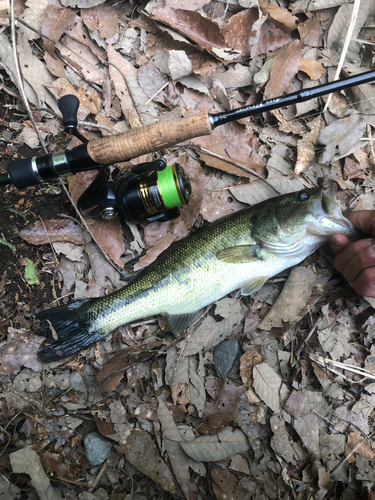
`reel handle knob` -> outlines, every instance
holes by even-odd
[[[72,128],[76,129],[78,125],[77,113],[79,108],[79,99],[74,95],[65,95],[58,101],[58,106],[63,116],[63,120],[64,126],[67,132],[71,133]]]
[[[68,94],[59,99],[58,106],[62,114],[63,118],[64,127],[66,132],[76,137],[84,143],[86,143],[89,141],[77,130],[78,122],[77,114],[79,107],[80,102],[78,98],[74,95]]]

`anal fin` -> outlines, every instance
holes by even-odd
[[[181,333],[188,328],[188,327],[195,317],[197,313],[197,310],[196,312],[184,314],[169,315],[167,316],[169,325],[171,332],[175,335],[177,335]]]
[[[259,277],[251,280],[250,280],[242,284],[241,289],[241,295],[250,295],[254,293],[260,289],[268,279],[268,277],[262,276]]]

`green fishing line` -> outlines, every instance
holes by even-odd
[[[180,198],[178,191],[172,165],[171,165],[162,170],[157,172],[157,180],[159,187],[160,193],[166,208],[170,209],[180,205],[184,202]]]

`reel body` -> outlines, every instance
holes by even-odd
[[[119,216],[132,222],[148,223],[158,221],[165,221],[173,219],[181,215],[178,206],[188,204],[191,192],[191,185],[181,166],[177,163],[167,167],[165,159],[158,159],[151,162],[143,163],[133,167],[130,174],[119,175],[115,182],[109,181],[109,168],[102,167],[99,171],[98,175],[89,187],[81,196],[78,201],[78,208],[86,215],[93,217],[100,217],[109,220]]]

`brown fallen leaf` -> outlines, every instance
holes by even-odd
[[[203,434],[213,434],[218,432],[228,426],[232,421],[236,421],[238,411],[237,409],[237,405],[243,392],[245,391],[245,387],[225,383],[220,379],[213,377],[206,377],[205,388],[209,393],[212,389],[218,393],[218,397],[209,402],[205,405],[202,417],[202,421],[196,426],[196,430]]]
[[[280,109],[276,110],[271,111],[274,116],[276,117],[279,122],[281,126],[280,128],[286,132],[288,133],[290,132],[294,134],[301,135],[305,135],[306,133],[306,128],[302,121],[296,120],[289,120],[285,119]]]
[[[302,23],[298,25],[298,29],[302,42],[306,45],[312,47],[318,47],[320,44],[324,33],[321,24],[319,17],[312,13],[307,12],[308,19]]]
[[[211,476],[213,481],[212,486],[215,496],[216,500],[228,500],[226,499],[236,500],[249,498],[249,491],[240,485],[236,475],[226,470],[216,467],[212,467],[211,472]]]
[[[62,220],[39,221],[29,224],[19,232],[18,236],[25,240],[30,244],[37,245],[48,244],[54,242],[70,242],[79,245],[83,245],[85,242],[84,234],[82,228],[72,220],[68,219],[64,219]]]
[[[83,22],[91,32],[95,32],[96,28],[98,28],[101,38],[105,40],[108,43],[113,43],[118,40],[119,32],[118,25],[119,21],[116,10],[110,4],[100,4],[88,9],[81,9],[80,14]]]
[[[48,4],[44,14],[40,32],[46,37],[43,40],[44,46],[53,57],[55,49],[55,45],[63,34],[67,27],[71,25],[76,15],[75,11],[69,8],[61,9],[60,6]]]
[[[256,40],[256,32],[252,30],[252,26],[259,18],[258,8],[252,8],[250,9],[246,9],[232,16],[229,21],[222,30],[222,33],[225,39],[227,46],[231,48],[242,52],[242,57],[248,57],[251,50],[251,46]]]
[[[361,431],[354,431],[349,434],[347,438],[347,442],[345,446],[345,456],[348,457],[347,460],[348,463],[353,463],[356,461],[355,456],[357,453],[367,458],[373,459],[375,458],[375,454],[368,442],[364,440]],[[360,446],[357,448],[358,444]]]
[[[264,13],[268,12],[270,17],[273,21],[277,27],[282,29],[285,31],[290,32],[296,29],[296,25],[298,18],[295,16],[288,10],[286,8],[277,6],[267,2],[261,0],[259,3],[260,8]]]
[[[277,54],[271,69],[270,78],[266,86],[264,94],[266,99],[270,99],[282,95],[289,85],[293,78],[296,74],[300,66],[302,51],[302,44],[300,40],[293,40]]]
[[[299,71],[305,72],[312,80],[317,80],[321,78],[326,71],[326,69],[317,61],[313,59],[306,59],[302,58],[300,62]]]
[[[365,180],[366,176],[365,172],[361,169],[360,165],[351,158],[350,157],[346,157],[344,162],[343,171],[343,176],[344,180],[356,178],[356,179],[360,179]]]
[[[175,9],[167,7],[157,7],[152,10],[153,19],[163,22],[185,35],[202,47],[211,52],[213,48],[221,49],[222,48],[226,49],[228,48],[224,38],[217,24],[210,20],[202,16],[197,12],[184,10],[179,8]]]
[[[123,373],[129,366],[151,356],[154,348],[160,347],[162,341],[156,340],[156,341],[145,344],[129,346],[123,349],[118,352],[104,364],[96,376],[96,381],[99,386],[101,384],[109,378],[119,373]]]
[[[27,329],[17,329],[9,327],[8,332],[8,337],[6,346],[4,346],[1,359],[0,372],[1,375],[12,375],[18,373],[22,366],[29,368],[36,372],[40,372],[42,370],[42,366],[37,357],[37,352],[42,339],[35,335],[30,334]]]
[[[304,138],[297,141],[297,161],[295,165],[294,173],[294,177],[296,177],[306,169],[310,162],[314,159],[315,155],[315,146],[320,133],[323,122],[322,115],[319,115],[307,124],[311,131]]]
[[[240,373],[241,379],[245,387],[248,388],[252,387],[253,383],[253,367],[258,364],[262,363],[262,357],[257,351],[253,350],[249,350],[242,355],[240,359]]]
[[[259,45],[259,50],[260,54],[267,54],[275,51],[279,49],[289,43],[291,39],[290,35],[283,30],[275,26],[275,25],[271,20],[266,20],[262,25],[261,29],[261,33]]]
[[[163,489],[174,495],[180,496],[173,477],[173,476],[168,466],[161,456],[157,446],[148,432],[139,429],[135,429],[131,433],[127,440],[125,445],[115,446],[116,450],[125,456],[128,461],[141,472],[151,479]]]

